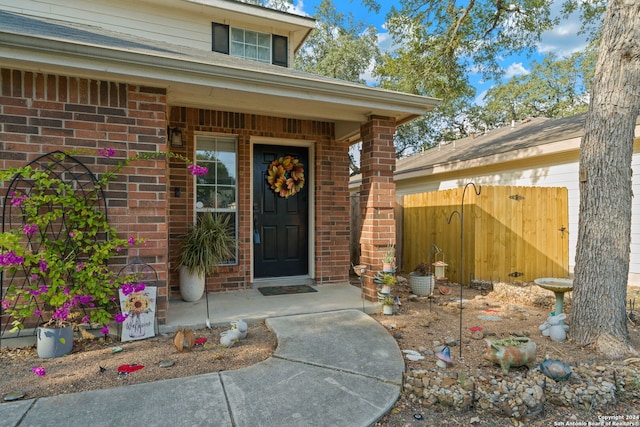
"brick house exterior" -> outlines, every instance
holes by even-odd
[[[309,194],[309,264],[306,278],[316,284],[347,282],[350,268],[349,245],[349,146],[362,139],[362,203],[363,209],[362,262],[377,270],[383,250],[395,238],[393,211],[395,201],[393,137],[395,126],[419,116],[438,104],[435,100],[311,76],[271,64],[260,64],[150,38],[120,32],[128,13],[153,10],[157,16],[164,14],[167,21],[183,12],[185,19],[211,21],[228,12],[230,25],[239,25],[238,16],[249,15],[246,25],[261,25],[265,19],[280,25],[292,20],[298,27],[287,29],[292,54],[300,45],[314,24],[281,12],[223,0],[210,1],[211,14],[198,15],[192,2],[163,2],[151,5],[143,1],[104,2],[104,29],[82,24],[96,11],[86,10],[83,15],[73,15],[70,1],[54,2],[59,19],[69,13],[68,22],[51,20],[36,5],[42,2],[24,2],[22,10],[15,10],[10,1],[0,1],[0,56],[4,65],[0,72],[0,168],[22,166],[40,155],[56,150],[114,148],[117,154],[113,159],[85,156],[80,159],[96,174],[101,174],[118,161],[142,152],[172,151],[193,159],[198,136],[232,135],[236,142],[236,201],[233,205],[237,234],[237,261],[219,268],[206,282],[208,292],[249,289],[254,285],[255,185],[252,181],[255,147],[265,145],[301,147],[309,151],[309,163],[305,172]],[[195,181],[182,161],[147,160],[127,166],[107,190],[108,217],[122,235],[147,238],[147,246],[130,249],[124,258],[113,263],[115,269],[137,255],[158,273],[157,319],[165,324],[171,298],[177,296],[178,280],[175,264],[181,234],[194,222],[196,206]],[[184,143],[176,148],[169,143],[170,129],[180,129]],[[110,26],[108,17],[115,2],[125,12]],[[367,298],[375,299],[375,287],[367,282]]]

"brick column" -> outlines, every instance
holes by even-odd
[[[366,298],[371,301],[377,300],[377,290],[372,279],[375,272],[382,270],[382,257],[388,244],[395,244],[395,229],[396,225],[394,213],[395,203],[395,185],[393,178],[396,163],[395,150],[393,142],[393,136],[395,132],[395,119],[388,117],[372,116],[368,123],[361,126],[362,147],[361,158],[361,166],[362,182],[360,188],[360,204],[362,211],[362,230],[360,240],[360,246],[361,250],[360,263],[366,265],[368,269],[363,283],[364,287],[363,291]]]

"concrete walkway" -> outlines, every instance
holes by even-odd
[[[147,426],[284,427],[325,426],[363,427],[372,425],[390,409],[399,396],[404,366],[402,355],[395,341],[384,327],[359,310],[341,310],[329,312],[267,318],[267,326],[277,335],[278,345],[273,357],[249,368],[137,385],[0,404],[0,426],[90,426],[94,427],[142,424]]]

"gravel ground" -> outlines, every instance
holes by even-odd
[[[388,329],[402,350],[410,350],[425,358],[417,361],[407,360],[403,391],[393,408],[377,423],[378,427],[446,426],[450,425],[499,426],[525,425],[530,426],[589,425],[640,425],[640,359],[614,361],[603,359],[595,353],[570,341],[554,342],[540,334],[539,327],[554,308],[553,294],[530,284],[484,284],[462,289],[463,309],[459,309],[460,287],[452,286],[452,294],[444,295],[437,291],[432,297],[414,297],[405,283],[400,283],[391,292],[400,298],[401,304],[391,316],[376,314],[371,316]],[[223,348],[219,343],[220,333],[228,328],[194,330],[195,338],[206,338],[206,344],[180,354],[175,348],[172,335],[125,343],[104,338],[76,340],[72,354],[54,359],[39,359],[34,347],[11,349],[3,348],[0,352],[0,391],[4,397],[10,392],[22,392],[27,399],[104,388],[248,367],[270,357],[276,346],[276,338],[263,323],[250,325],[247,337],[230,348]],[[498,366],[484,358],[487,348],[486,339],[501,339],[512,335],[528,337],[537,344],[537,358],[529,367],[514,367],[504,374]],[[563,360],[572,366],[573,373],[568,381],[556,382],[541,375],[538,365],[546,358]],[[640,328],[636,311],[630,314],[629,331],[635,348],[640,349]],[[444,368],[438,367],[435,353],[448,344],[454,362]],[[118,366],[135,364],[145,367],[125,375],[118,375]],[[640,302],[640,288],[630,288],[628,297]],[[47,374],[41,377],[31,371],[42,366]],[[572,300],[567,297],[564,310],[570,313]],[[170,368],[161,367],[160,362],[174,362]],[[115,347],[122,347],[122,352],[112,352]]]

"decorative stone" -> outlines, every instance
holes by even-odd
[[[501,317],[488,315],[478,315],[477,318],[481,320],[490,321],[502,321],[503,319]]]
[[[481,330],[477,330],[473,332],[472,331],[471,338],[475,340],[479,340],[483,339],[485,335],[483,331]]]
[[[11,392],[6,394],[3,399],[5,401],[13,401],[18,400],[24,397],[26,393],[18,391],[16,392]]]
[[[161,360],[158,364],[159,367],[164,368],[168,368],[174,366],[175,362],[172,360]]]
[[[407,359],[413,361],[423,360],[425,358],[420,353],[414,350],[404,350],[401,352],[405,353]]]

